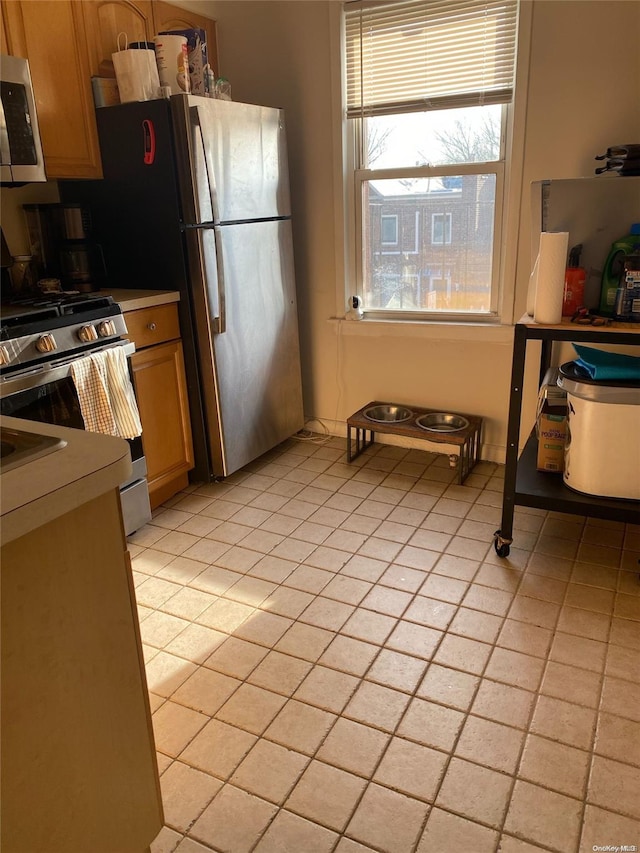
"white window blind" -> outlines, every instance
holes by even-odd
[[[345,4],[347,84],[347,117],[370,116],[490,104],[508,103],[512,98],[515,58],[518,0],[406,0],[399,2],[359,0]]]

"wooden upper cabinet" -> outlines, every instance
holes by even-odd
[[[94,112],[87,46],[84,36],[83,9],[90,4],[61,0],[54,3],[45,0],[30,0],[26,2],[11,1],[3,3],[2,11],[7,50],[10,54],[28,59],[34,88],[36,107],[47,173],[48,178],[102,177],[101,163]]]
[[[155,33],[171,30],[195,29],[204,29],[207,34],[207,50],[209,63],[217,77],[219,73],[215,21],[184,8],[177,7],[162,0],[152,0]]]
[[[89,52],[91,74],[98,76],[115,76],[112,59],[112,54],[118,51],[118,35],[122,33],[126,34],[126,43],[137,41],[151,41],[155,34],[151,0],[97,0],[82,4],[85,8],[87,43]],[[120,46],[126,46],[122,38]]]
[[[69,178],[101,178],[102,172],[91,80],[91,76],[115,76],[111,55],[118,50],[118,35],[125,32],[128,42],[150,40],[161,30],[201,28],[206,30],[209,61],[214,73],[218,73],[215,21],[159,0],[38,0],[5,0],[1,7],[0,47],[2,52],[29,59],[47,175],[48,179]]]
[[[5,2],[0,13],[0,53],[4,55],[10,54],[9,46],[8,44],[4,16],[5,18],[5,8],[8,3]]]
[[[92,0],[84,4],[91,73],[98,76],[115,76],[112,59],[112,54],[118,50],[118,35],[125,32],[128,42],[139,41],[151,41],[156,34],[165,30],[201,28],[207,31],[207,40],[209,61],[217,74],[217,56],[215,22],[196,13],[156,0]]]
[[[207,30],[208,26],[212,23],[212,20],[189,10],[175,6],[162,0],[153,0],[153,10],[155,27],[157,32],[174,29],[182,29],[201,28]]]

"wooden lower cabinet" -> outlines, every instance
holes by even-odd
[[[115,488],[2,546],[1,676],[2,752],[0,848],[6,853],[145,853],[164,823],[152,724],[131,568],[122,523],[119,494]]]
[[[182,343],[178,339],[140,349],[132,357],[134,381],[143,430],[142,438],[147,465],[150,500],[152,510],[188,485],[188,472],[193,466],[193,451]]]

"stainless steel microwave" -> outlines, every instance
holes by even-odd
[[[0,58],[0,86],[1,96],[0,119],[0,182],[4,185],[46,181],[46,176],[32,84],[28,61],[22,58],[3,55]]]

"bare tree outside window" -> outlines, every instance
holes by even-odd
[[[433,135],[442,148],[444,156],[443,161],[449,163],[462,163],[489,162],[499,159],[500,149],[500,122],[495,114],[490,113],[482,116],[481,122],[476,121],[472,123],[468,120],[455,119],[452,130],[446,133],[435,131]]]
[[[367,163],[363,165],[361,188],[363,233],[361,293],[365,310],[374,311],[489,315],[492,309],[493,246],[497,177],[501,164],[502,105],[485,106],[374,116],[362,122]],[[464,172],[451,172],[457,164],[465,164]],[[390,221],[394,221],[394,240],[389,239]],[[397,172],[393,178],[383,171],[388,169]]]
[[[375,126],[367,135],[367,164],[372,165],[380,156],[386,152],[388,138],[394,130],[390,127],[386,128],[379,126]]]

